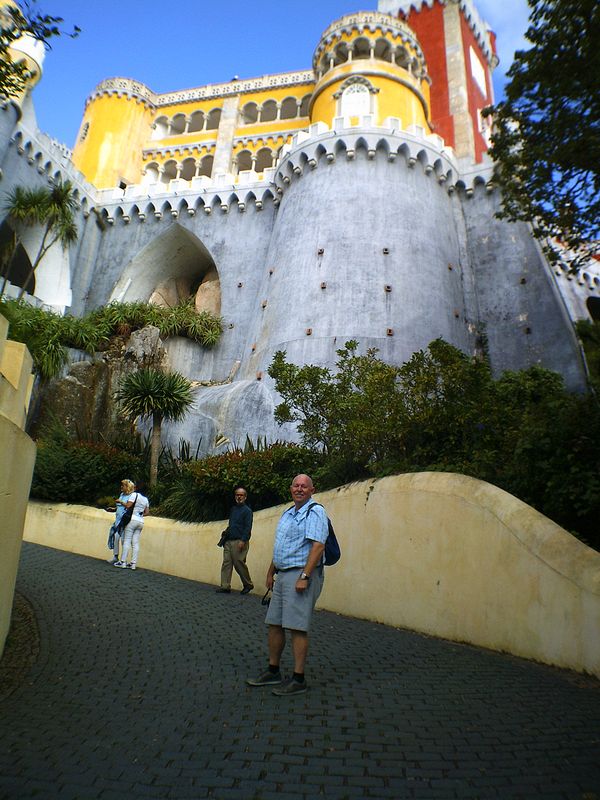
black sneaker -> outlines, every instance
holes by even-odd
[[[253,585],[251,586],[246,586],[242,589],[240,593],[241,595],[245,595],[251,592],[254,587]]]
[[[274,690],[273,688],[272,694],[279,696],[288,696],[303,693],[307,691],[306,681],[301,683],[292,679]]]
[[[215,590],[216,593],[231,593],[231,589],[224,588],[220,587]]]
[[[282,676],[280,671],[274,673],[268,670],[255,678],[250,678],[246,679],[246,683],[251,686],[260,686],[277,685],[282,683]]]

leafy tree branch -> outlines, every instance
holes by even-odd
[[[596,0],[528,0],[531,11],[526,37],[532,45],[530,49],[518,52],[509,71],[504,100],[483,113],[493,114],[494,124],[490,154],[496,163],[495,180],[502,190],[503,202],[499,216],[512,221],[521,220],[533,223],[537,238],[541,239],[549,256],[556,261],[560,251],[547,240],[554,240],[572,251],[572,268],[577,269],[583,261],[599,251],[600,227],[600,41],[600,6]]]
[[[35,8],[35,0],[21,4],[21,8],[11,4],[3,6],[0,10],[0,96],[4,96],[9,98],[17,96],[22,92],[31,75],[24,61],[14,59],[10,47],[24,35],[28,35],[43,43],[46,48],[50,48],[50,41],[54,38],[64,35],[74,39],[80,32],[80,28],[75,25],[71,31],[62,30],[61,26],[64,21],[62,17],[54,16],[37,12]]]

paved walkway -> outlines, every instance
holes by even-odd
[[[40,653],[23,682],[0,703],[0,798],[78,799],[143,798],[278,800],[364,798],[524,798],[600,800],[600,684],[595,680],[506,656],[324,612],[317,613],[309,665],[310,691],[292,700],[272,696],[269,689],[247,688],[243,678],[265,666],[265,635],[259,598],[215,594],[212,587],[151,572],[118,570],[98,561],[25,543],[17,588],[34,607],[40,630]]]

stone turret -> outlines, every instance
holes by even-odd
[[[44,44],[30,35],[25,34],[13,42],[9,48],[9,55],[13,63],[23,63],[27,70],[28,76],[22,91],[7,98],[0,95],[0,164],[2,164],[11,137],[22,114],[22,108],[24,101],[41,77],[45,51]],[[18,5],[11,0],[0,0],[0,26],[7,28],[13,23],[8,8],[18,9]]]
[[[86,108],[73,153],[73,163],[91,183],[100,188],[126,185],[138,182],[143,167],[142,154],[143,145],[150,137],[155,113],[154,94],[144,84],[124,78],[111,78],[100,83],[86,102]]]
[[[313,92],[310,108],[311,122],[323,122],[330,127],[338,127],[343,124],[381,125],[389,117],[397,118],[401,127],[417,125],[429,132],[429,80],[422,50],[414,34],[405,23],[386,14],[375,12],[360,12],[344,16],[330,25],[323,34],[313,56],[313,67],[317,82]]]

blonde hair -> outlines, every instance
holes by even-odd
[[[132,493],[135,487],[135,485],[131,480],[127,479],[122,479],[121,484],[124,488],[127,493],[130,494]]]

